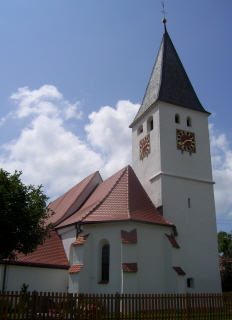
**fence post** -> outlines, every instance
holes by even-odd
[[[31,314],[30,315],[30,319],[35,319],[36,305],[35,307],[36,295],[36,291],[33,291],[31,295],[32,300],[31,301],[31,311],[30,309]]]
[[[189,319],[189,294],[187,291],[186,296],[186,312],[187,320]]]
[[[115,319],[119,320],[120,318],[120,294],[117,292],[116,291],[115,298]]]
[[[117,293],[103,296],[97,294],[91,295],[78,293],[78,303],[76,302],[77,294],[64,294],[44,293],[38,295],[38,292],[19,293],[9,292],[0,292],[0,320],[7,320],[8,317],[14,319],[18,318],[32,320],[37,319],[61,319],[72,320],[76,319],[80,320],[95,319],[99,320],[103,318],[116,320],[125,319],[150,319],[155,317],[157,319],[183,319],[187,320],[194,319],[215,319],[231,317],[232,309],[232,293],[216,294],[190,294],[192,293],[168,295],[164,294],[148,295],[140,294],[134,295],[121,294]],[[54,309],[56,310],[59,305],[60,314],[56,316]],[[47,313],[51,308],[51,314]],[[152,298],[152,301],[148,300]]]
[[[176,297],[177,299],[177,310],[178,320],[179,320],[180,313],[179,302],[179,295],[178,293]]]

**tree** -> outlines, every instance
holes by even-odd
[[[220,254],[222,255],[226,255],[226,256],[230,255],[231,257],[232,253],[232,233],[228,233],[224,231],[220,231],[218,234],[218,249]]]
[[[232,291],[232,232],[228,233],[221,230],[218,234],[218,247],[220,256],[219,258],[220,266],[220,270],[222,286],[222,290],[225,291]]]
[[[49,235],[52,225],[45,223],[52,213],[50,209],[46,208],[47,196],[41,191],[42,186],[35,187],[31,185],[26,186],[21,182],[20,177],[22,173],[16,171],[12,175],[0,168],[0,260],[7,259],[17,259],[17,252],[27,254],[35,251],[38,245],[41,245]]]

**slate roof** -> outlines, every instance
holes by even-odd
[[[167,226],[173,226],[173,224],[168,222],[160,215],[150,199],[130,166],[127,166],[99,185],[90,196],[79,210],[55,227],[59,228],[74,224],[78,222],[85,223],[115,222],[116,221],[138,221]]]
[[[36,251],[27,255],[19,253],[16,261],[11,261],[10,264],[23,265],[42,267],[46,267],[64,269],[69,269],[69,263],[66,256],[62,242],[56,231],[53,230],[51,233],[51,237],[46,240],[43,245],[38,246]],[[6,260],[2,263],[8,263]]]
[[[54,201],[49,204],[48,207],[56,213],[50,217],[47,221],[47,224],[52,223],[56,224],[58,222],[62,220],[67,212],[77,200],[94,177],[97,173],[98,172],[95,172],[84,179],[79,183],[72,188],[67,192]]]
[[[203,107],[198,98],[195,92],[184,68],[167,31],[165,27],[165,30],[158,54],[156,60],[141,106],[133,122],[130,127],[157,101],[161,101],[182,107],[206,113],[208,113]]]

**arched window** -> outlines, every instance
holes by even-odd
[[[191,118],[189,117],[187,117],[187,126],[191,127],[192,126],[191,122]]]
[[[110,252],[110,246],[109,244],[105,244],[102,248],[102,265],[101,272],[102,270],[101,279],[103,281],[109,281],[109,268]]]
[[[175,117],[175,123],[180,123],[180,118],[179,114],[176,114]]]
[[[153,123],[153,117],[152,116],[150,117],[149,118],[147,122],[147,132],[151,131],[151,129],[152,131],[154,126]]]
[[[138,129],[138,135],[142,133],[143,131],[143,125],[140,125]]]

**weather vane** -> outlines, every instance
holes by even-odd
[[[163,12],[163,18],[162,22],[165,24],[167,22],[165,14],[167,14],[167,12],[165,12],[164,5],[164,1],[161,1],[163,9],[161,12],[162,14]]]

